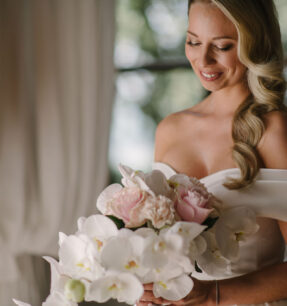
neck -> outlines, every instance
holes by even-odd
[[[210,106],[210,110],[214,113],[221,114],[234,114],[237,109],[242,102],[250,95],[250,91],[247,86],[242,85],[238,85],[231,88],[225,88],[221,90],[214,92],[211,93],[209,99]]]

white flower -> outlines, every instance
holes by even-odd
[[[191,262],[187,257],[183,255],[183,238],[179,235],[168,230],[162,230],[159,235],[151,235],[145,238],[145,247],[142,256],[142,263],[151,270],[146,274],[141,280],[145,283],[157,281],[165,281],[179,276],[185,273],[191,273],[194,269],[194,268]]]
[[[169,185],[167,180],[164,174],[159,170],[153,170],[146,174],[141,171],[136,171],[127,166],[119,164],[119,170],[123,177],[122,180],[122,184],[126,187],[137,187],[147,192],[153,196],[161,195],[172,199],[174,195],[173,189]]]
[[[73,279],[71,279],[66,282],[64,290],[65,294],[65,296],[68,300],[79,303],[83,301],[84,301],[85,295],[85,287],[84,283],[79,280]]]
[[[177,234],[178,235],[182,237],[184,245],[183,246],[183,253],[195,258],[198,254],[203,252],[205,247],[204,242],[200,241],[197,243],[194,242],[194,239],[200,235],[206,228],[206,226],[201,225],[195,222],[186,222],[182,221],[180,222],[176,222],[172,227],[168,229],[165,235]]]
[[[72,278],[85,278],[91,281],[96,279],[100,277],[104,274],[104,268],[100,264],[96,258],[97,252],[95,244],[91,240],[90,238],[84,235],[74,236],[76,235],[70,235],[63,241],[60,247],[59,252],[59,262],[63,270],[64,274]]]
[[[13,300],[13,301],[16,305],[21,306],[31,306],[31,304],[28,304],[18,300],[14,299]]]
[[[136,187],[141,189],[151,194],[151,195],[155,195],[154,194],[150,189],[148,185],[146,184],[144,179],[145,175],[144,172],[140,171],[136,171],[129,167],[121,164],[118,166],[120,172],[123,177],[121,181],[124,187]]]
[[[61,293],[57,291],[54,291],[56,292],[52,292],[47,298],[46,301],[42,303],[42,306],[77,306],[78,304],[72,301],[67,300],[65,296]],[[21,306],[31,306],[31,304],[28,304],[15,299],[13,299],[13,301],[16,305]]]
[[[57,261],[51,257],[46,256],[44,259],[49,262],[51,270],[51,286],[50,293],[45,302],[42,303],[42,306],[77,306],[78,304],[70,298],[66,296],[65,297],[64,290],[66,285],[71,279],[68,277],[62,274],[63,272],[61,267]],[[29,304],[27,304],[23,302],[13,299],[14,302],[19,306],[32,306]]]
[[[75,306],[79,305],[77,303],[67,299],[63,293],[56,291],[54,292],[53,292],[48,296],[46,300],[42,305],[43,306]]]
[[[103,266],[110,270],[114,270],[122,272],[127,272],[142,276],[148,272],[148,270],[142,263],[142,255],[144,248],[144,239],[141,237],[126,229],[124,231],[120,230],[120,236],[110,239],[104,247],[101,256],[101,261]]]
[[[256,223],[256,216],[254,212],[250,209],[246,207],[236,207],[234,208],[230,208],[223,211],[215,225],[215,232],[216,238],[220,251],[225,258],[232,260],[236,260],[239,255],[239,242],[247,239],[252,235],[256,233],[259,227]]]
[[[75,235],[86,235],[92,240],[95,245],[95,249],[100,253],[107,240],[118,235],[118,231],[117,227],[113,221],[107,217],[102,215],[93,215],[86,218],[82,217],[78,219],[78,231]]]
[[[189,276],[185,275],[182,275],[178,277],[164,282],[163,281],[157,282],[154,283],[153,288],[153,293],[155,297],[162,297],[165,299],[173,301],[177,301],[184,298],[186,296],[187,296],[192,289],[194,284],[192,280]]]
[[[174,195],[174,193],[173,188],[170,187],[168,182],[165,176],[161,171],[157,170],[153,170],[152,172],[145,174],[144,179],[144,180],[147,185],[157,196],[161,195],[171,199],[173,199]]]
[[[224,258],[220,252],[217,242],[215,238],[215,234],[212,232],[208,231],[203,233],[202,233],[207,245],[205,252],[196,258],[197,263],[201,270],[210,275],[215,277],[218,276],[222,276],[223,274],[230,273],[230,264],[228,260]]]
[[[129,273],[109,273],[109,274],[95,281],[88,286],[86,296],[86,301],[95,301],[99,303],[103,303],[107,301],[111,298],[116,299],[120,302],[124,302],[132,305],[136,303],[140,298],[144,292],[143,286],[139,280],[133,275]]]

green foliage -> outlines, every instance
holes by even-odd
[[[108,219],[109,218],[114,222],[118,229],[124,228],[125,226],[124,222],[120,219],[116,217],[111,215],[107,215]]]

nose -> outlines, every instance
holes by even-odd
[[[215,63],[216,61],[215,54],[214,56],[213,52],[210,47],[204,47],[206,48],[202,48],[199,60],[202,67],[205,67]]]

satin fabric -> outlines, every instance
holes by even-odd
[[[284,258],[285,244],[284,240],[278,226],[278,220],[287,221],[287,170],[277,169],[260,169],[255,181],[251,186],[238,190],[230,190],[222,185],[230,177],[238,177],[241,171],[237,168],[232,168],[219,171],[200,179],[209,191],[220,200],[226,208],[229,207],[246,206],[251,208],[257,214],[257,223],[260,227],[257,233],[245,241],[240,242],[240,253],[239,260],[231,264],[231,273],[222,274],[220,277],[214,277],[205,273],[193,273],[193,277],[204,280],[221,279],[231,278],[249,273],[270,265],[283,262]],[[177,172],[168,165],[164,163],[155,162],[152,169],[157,169],[163,172],[168,179]],[[280,300],[280,301],[255,304],[258,306],[280,306],[287,305],[287,300]]]

